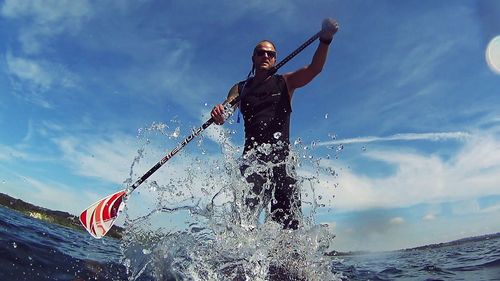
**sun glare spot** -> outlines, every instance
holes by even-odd
[[[500,74],[500,36],[496,36],[489,42],[486,51],[486,60],[488,65],[491,70],[497,74]]]

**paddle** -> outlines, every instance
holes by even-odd
[[[130,194],[141,184],[192,140],[213,123],[214,121],[211,117],[202,126],[195,130],[169,153],[134,183],[129,190],[121,190],[102,199],[93,204],[81,213],[80,217],[80,221],[86,230],[95,238],[102,238],[110,230],[123,207],[123,199]],[[308,46],[320,36],[321,32],[326,29],[335,32],[338,30],[338,24],[333,19],[325,19],[323,22],[322,30],[314,35],[299,47],[277,64],[269,71],[268,76],[272,75],[285,64]],[[234,106],[239,102],[240,96],[236,97],[227,105]]]

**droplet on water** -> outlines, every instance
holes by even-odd
[[[328,119],[328,113],[325,114],[325,119]]]
[[[281,137],[282,133],[280,132],[275,132],[273,136],[274,136],[275,139],[279,139]]]

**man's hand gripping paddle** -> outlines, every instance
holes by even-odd
[[[180,143],[168,154],[156,164],[133,184],[130,189],[121,190],[102,199],[93,204],[81,213],[80,217],[80,221],[86,230],[95,238],[102,238],[110,230],[124,206],[124,198],[129,195],[141,184],[185,146],[193,139],[197,136],[215,121],[211,118]],[[322,26],[322,30],[314,35],[299,47],[277,64],[269,71],[268,76],[273,75],[280,68],[317,39],[321,37],[322,40],[332,39],[333,34],[337,32],[339,27],[336,21],[332,19],[324,19]],[[241,100],[239,96],[230,102],[231,107],[235,105]]]

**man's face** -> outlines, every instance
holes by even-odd
[[[276,51],[272,44],[269,42],[265,41],[260,43],[255,47],[253,57],[252,55],[252,60],[254,64],[256,69],[262,69],[267,70],[273,67],[275,63],[276,59]]]

